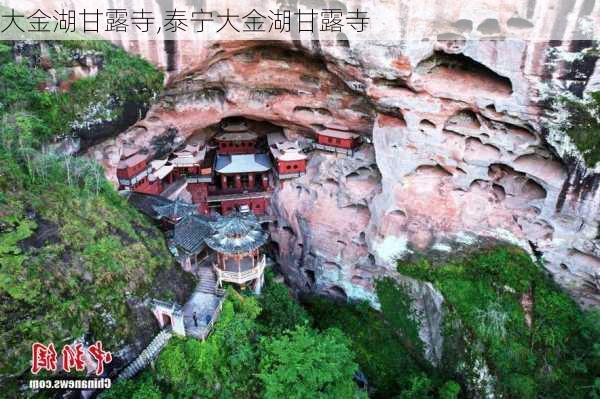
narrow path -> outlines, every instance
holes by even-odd
[[[217,287],[216,277],[213,270],[205,265],[198,267],[197,274],[200,280],[190,298],[183,307],[183,315],[184,319],[185,335],[193,337],[197,339],[204,340],[209,336],[214,324],[218,318],[221,310],[222,304],[225,298],[225,292]],[[118,376],[117,380],[129,379],[136,375],[158,357],[159,353],[163,349],[174,334],[170,327],[161,330],[151,342]],[[194,313],[196,317],[194,321]]]
[[[159,333],[134,361],[129,364],[118,376],[117,380],[123,380],[131,378],[150,364],[158,355],[173,335],[170,329],[162,329]]]

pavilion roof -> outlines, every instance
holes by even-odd
[[[243,154],[239,155],[217,155],[215,171],[219,173],[241,173],[264,172],[269,170],[272,168],[272,164],[267,154]]]
[[[169,162],[178,167],[186,167],[199,166],[205,158],[206,152],[206,147],[198,149],[193,146],[187,145],[182,151],[174,152],[172,158]]]
[[[268,234],[261,226],[255,215],[251,213],[243,213],[235,212],[224,217],[220,216],[216,221],[210,223],[213,233],[212,235],[206,238],[206,245],[217,252],[234,254],[250,252],[255,250],[265,244],[268,238]]]

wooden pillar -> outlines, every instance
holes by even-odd
[[[226,189],[227,187],[227,176],[223,174],[221,176],[221,183],[222,189]]]
[[[262,188],[264,189],[268,189],[269,182],[268,175],[267,173],[263,173],[262,176]]]
[[[254,188],[255,182],[255,174],[253,173],[249,173],[248,176],[248,188]]]
[[[235,177],[235,186],[237,189],[241,189],[242,187],[241,176],[240,174],[236,174]]]

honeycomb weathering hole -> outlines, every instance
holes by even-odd
[[[463,54],[447,54],[437,50],[432,56],[420,62],[415,70],[422,76],[426,88],[431,92],[450,92],[457,97],[472,96],[493,98],[511,96],[513,89],[510,79],[497,73],[488,67]]]

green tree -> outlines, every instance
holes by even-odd
[[[362,396],[353,379],[353,375],[358,369],[349,346],[350,342],[339,329],[329,329],[320,334],[304,325],[299,327],[278,337],[264,338],[261,343],[262,357],[260,364],[260,371],[258,376],[264,384],[264,398],[271,399],[286,397],[291,399],[326,398],[350,398]]]
[[[439,399],[456,399],[461,391],[461,387],[457,382],[453,381],[448,381],[442,385],[438,391],[438,395]]]
[[[309,324],[309,318],[305,309],[292,298],[289,292],[288,287],[281,283],[273,281],[269,281],[259,299],[262,310],[258,319],[265,329],[271,333],[280,333],[286,330],[290,330],[299,325]]]
[[[411,378],[409,388],[405,390],[400,394],[399,399],[425,399],[432,398],[433,383],[425,374],[416,375]]]
[[[202,342],[195,339],[175,339],[162,351],[157,363],[158,378],[168,383],[172,391],[179,397],[186,398],[190,397],[251,398],[257,397],[260,389],[258,382],[254,375],[257,371],[258,355],[254,337],[257,333],[258,327],[255,320],[260,310],[257,299],[242,297],[230,289],[228,298],[224,304],[219,320],[213,332],[207,340]]]
[[[569,118],[565,121],[564,127],[568,134],[582,154],[586,163],[590,167],[594,167],[600,160],[600,92],[593,92],[588,99],[584,100],[564,98],[559,98],[559,100],[566,109],[569,114]]]

